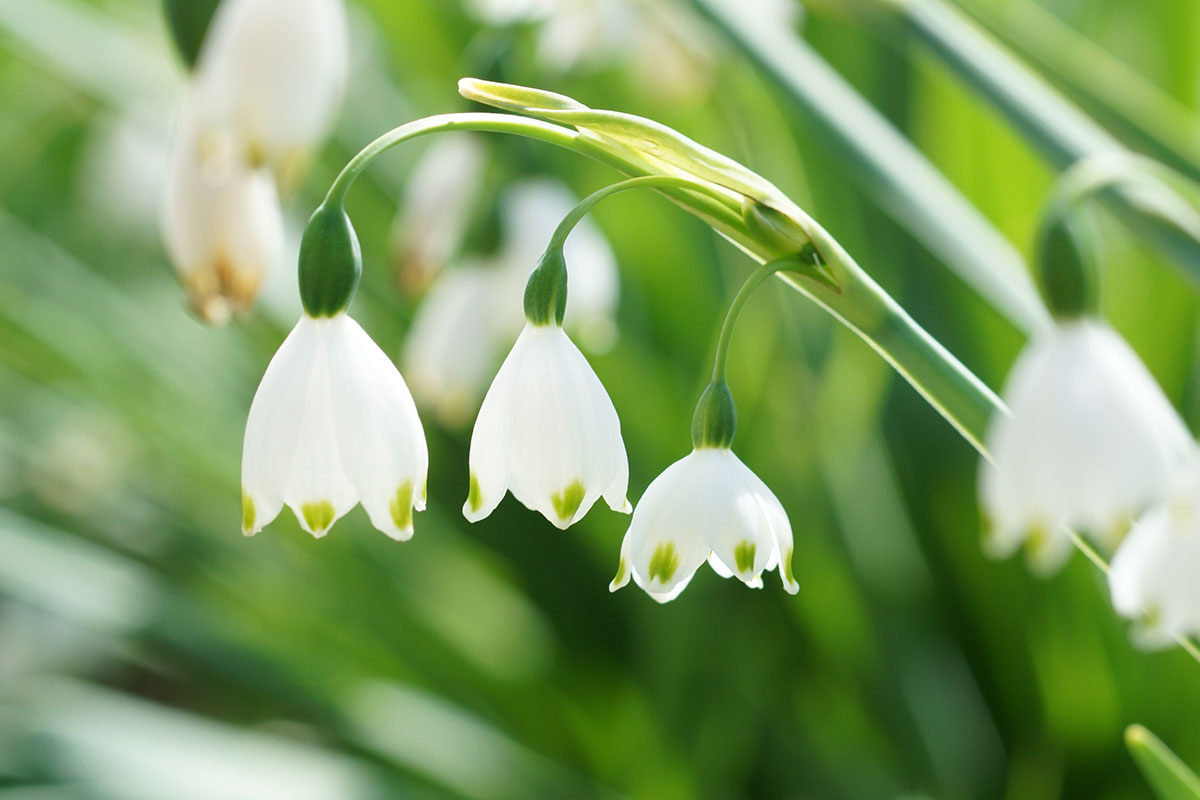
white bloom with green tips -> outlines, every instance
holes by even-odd
[[[245,433],[242,470],[243,494],[243,532],[250,536],[272,521],[285,504],[293,510],[303,529],[321,538],[337,520],[360,501],[375,527],[400,542],[411,538],[413,510],[424,510],[428,458],[427,445],[413,399],[399,371],[356,321],[341,311],[327,318],[303,315],[271,361],[251,405]]]
[[[670,466],[650,484],[633,513],[632,521],[623,541],[617,575],[609,586],[614,592],[632,580],[661,604],[681,594],[705,560],[722,577],[736,576],[749,587],[762,588],[762,572],[778,569],[786,591],[795,595],[799,588],[791,572],[793,537],[787,514],[771,490],[727,447],[700,447]]]
[[[612,509],[626,514],[632,509],[627,501],[628,463],[617,413],[601,382],[576,346],[558,324],[527,323],[489,388],[477,418],[470,445],[470,489],[462,513],[472,522],[488,517],[508,490],[528,508],[541,512],[550,522],[563,530],[582,517],[601,496]]]
[[[1170,646],[1177,636],[1192,636],[1200,634],[1200,583],[1197,579],[1197,567],[1200,563],[1200,473],[1194,466],[1182,474],[1170,500],[1152,508],[1140,517],[1117,551],[1111,563],[1108,577],[1113,605],[1121,615],[1135,620],[1134,639],[1141,647],[1152,648]]]
[[[1007,556],[1025,544],[1032,564],[1043,570],[1057,569],[1070,553],[1069,527],[1108,547],[1145,507],[1166,497],[1174,471],[1192,447],[1191,437],[1157,384],[1130,347],[1107,325],[1091,318],[1062,323],[1030,343],[1018,360],[1006,384],[1004,396],[1012,415],[997,415],[988,433],[987,444],[993,460],[982,465],[980,476],[981,504],[991,523],[988,547],[996,556]]]

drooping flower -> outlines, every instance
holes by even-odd
[[[1143,509],[1166,496],[1173,473],[1192,448],[1191,437],[1157,384],[1133,351],[1109,326],[1097,320],[1084,318],[1062,322],[1032,341],[1017,361],[1003,392],[1012,414],[996,416],[987,435],[987,445],[994,461],[983,463],[980,476],[980,502],[992,525],[987,546],[998,557],[1008,556],[1025,543],[1032,565],[1047,571],[1057,568],[1071,552],[1068,528],[1087,534],[1103,545],[1110,545]]]
[[[223,0],[215,14],[201,51],[194,79],[203,111],[201,124],[232,135],[249,163],[269,165],[287,179],[326,135],[340,105],[348,73],[348,24],[343,0]]]
[[[401,374],[353,318],[341,311],[325,318],[303,315],[270,363],[255,396],[247,420],[243,456],[243,532],[250,536],[275,519],[284,504],[290,507],[305,530],[320,538],[337,520],[360,501],[375,527],[394,539],[404,541],[412,536],[412,511],[424,509],[428,460],[427,445],[416,408]]]
[[[1118,613],[1135,621],[1134,638],[1139,645],[1148,648],[1168,647],[1177,636],[1200,635],[1200,583],[1197,579],[1197,566],[1200,562],[1200,473],[1194,466],[1182,473],[1169,500],[1152,507],[1140,517],[1118,549],[1110,565],[1109,584],[1113,604]]]
[[[416,400],[445,424],[454,426],[468,420],[478,408],[506,345],[519,335],[525,322],[520,305],[526,281],[558,222],[574,207],[575,199],[564,185],[555,180],[536,178],[515,183],[500,197],[502,241],[494,257],[476,258],[440,271],[414,316],[401,360]],[[565,313],[564,326],[588,352],[599,352],[611,347],[617,337],[614,316],[619,290],[616,258],[600,230],[586,218],[575,228],[565,245],[565,256],[571,267],[566,278],[571,302]]]
[[[632,509],[627,501],[628,463],[616,410],[594,371],[560,326],[551,321],[547,324],[528,323],[505,360],[486,395],[475,424],[470,447],[470,489],[462,513],[472,522],[488,517],[508,490],[529,509],[538,511],[561,530],[583,517],[600,496],[612,509],[626,514]]]
[[[618,571],[609,588],[614,592],[632,579],[655,600],[663,604],[681,594],[705,560],[722,577],[736,576],[749,587],[762,588],[762,572],[778,569],[786,591],[795,595],[799,588],[791,572],[793,537],[787,514],[771,490],[727,447],[699,447],[670,466],[651,483],[637,505],[622,544]]]
[[[161,224],[167,251],[189,294],[191,306],[200,317],[211,323],[223,322],[232,312],[246,311],[253,305],[265,275],[281,257],[284,238],[282,215],[273,179],[264,169],[250,169],[238,160],[207,154],[196,126],[194,99],[190,96],[181,113],[168,162]]]

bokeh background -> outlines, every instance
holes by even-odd
[[[253,540],[239,535],[239,466],[244,417],[265,365],[299,312],[290,255],[252,317],[212,330],[191,317],[159,241],[158,208],[169,131],[186,76],[154,0],[0,0],[0,800],[475,798],[1141,798],[1149,794],[1121,742],[1125,725],[1144,722],[1193,765],[1200,764],[1200,666],[1181,652],[1139,653],[1110,609],[1103,576],[1081,556],[1050,580],[981,553],[974,451],[864,344],[782,283],[759,290],[738,327],[729,369],[741,416],[737,452],[776,492],[793,520],[798,597],[785,595],[773,574],[757,592],[704,570],[677,601],[660,607],[635,588],[607,592],[627,518],[598,507],[566,533],[509,499],[481,525],[462,520],[469,428],[425,423],[431,451],[430,500],[411,543],[392,543],[356,509],[320,542],[301,532],[288,512]],[[1024,340],[1020,331],[948,270],[847,151],[689,4],[641,3],[616,37],[624,44],[565,64],[538,58],[538,26],[493,27],[445,0],[351,0],[353,77],[336,133],[286,203],[294,237],[343,162],[380,131],[421,115],[467,108],[454,85],[465,74],[544,86],[597,106],[650,115],[758,169],[813,213],[887,290],[987,383],[997,388]],[[611,200],[594,214],[620,262],[619,342],[592,361],[622,418],[634,500],[659,471],[688,450],[690,414],[707,369],[720,314],[751,263],[697,221],[650,193]],[[796,32],[921,151],[1018,251],[1027,253],[1055,169],[979,96],[902,33],[882,34],[852,12],[800,14]],[[1088,104],[1087,77],[1117,99],[1165,102],[1172,133],[1200,130],[1200,6],[1190,0],[960,0],[1067,92]],[[1195,428],[1196,291],[1178,270],[1103,215],[1104,309]],[[367,263],[354,313],[386,351],[397,356],[420,297],[398,277],[390,231],[407,174],[426,143],[412,143],[381,159],[357,185],[349,203]],[[535,143],[490,139],[494,191],[526,174],[557,175],[581,195],[616,178],[607,168]],[[646,26],[665,28],[676,50],[629,44]],[[1121,115],[1092,97],[1091,110],[1122,136]],[[484,218],[464,249],[494,245]]]

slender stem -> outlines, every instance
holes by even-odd
[[[631,178],[602,188],[585,197],[563,219],[554,231],[547,249],[562,248],[574,227],[601,201],[611,196],[631,189],[672,187],[683,188],[702,193],[706,191],[706,185],[694,179],[670,175],[649,175]]]
[[[782,270],[792,268],[797,265],[794,259],[782,259],[760,265],[741,285],[730,304],[722,323],[717,342],[711,381],[715,383],[725,379],[727,356],[734,327],[743,307],[755,289],[769,277]]]

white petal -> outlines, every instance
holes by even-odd
[[[527,338],[528,331],[523,331],[502,365],[483,400],[472,434],[469,456],[470,484],[468,497],[463,506],[463,514],[471,523],[485,518],[494,510],[508,489],[510,450],[513,433],[512,417],[517,400],[518,382],[528,352],[523,343]]]
[[[761,571],[767,571],[777,568],[786,591],[791,594],[798,593],[799,587],[793,576],[791,562],[793,551],[793,535],[789,519],[780,501],[763,481],[733,454],[728,455],[737,463],[733,470],[740,473],[754,497],[759,509],[761,523],[765,528],[762,538],[763,542],[769,542],[771,552]]]
[[[330,339],[336,336],[337,320],[315,319],[303,316],[300,325],[311,329],[312,366],[304,383],[290,401],[299,405],[299,422],[291,431],[295,444],[291,462],[285,474],[284,501],[294,512],[303,529],[318,537],[323,536],[336,521],[357,503],[358,495],[345,472],[333,407],[333,378],[329,361]]]
[[[237,130],[251,152],[277,165],[315,147],[330,127],[341,100],[348,69],[348,30],[343,0],[225,0],[215,14],[194,76],[219,110],[222,123]]]
[[[308,317],[304,315],[285,340],[269,363],[252,402],[247,421],[244,439],[242,468],[243,502],[243,532],[254,534],[274,519],[282,508],[286,481],[292,460],[304,410],[297,400],[307,388],[316,353],[316,333]]]
[[[673,598],[708,557],[711,551],[707,535],[709,522],[722,505],[722,496],[716,490],[724,471],[713,450],[694,452],[671,465],[652,482],[634,510],[627,536],[629,543],[629,567],[637,584],[661,602]]]
[[[353,319],[343,313],[330,319],[329,360],[335,428],[344,470],[375,527],[395,539],[406,540],[412,536],[412,509],[424,509],[424,496],[428,465],[427,445],[415,405],[402,377],[390,360]]]

